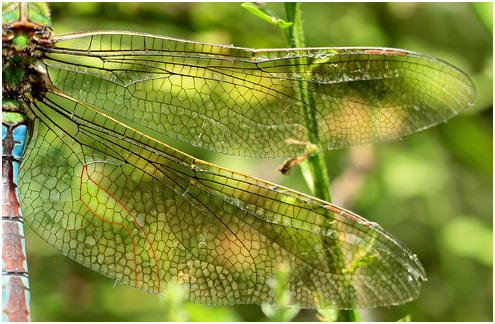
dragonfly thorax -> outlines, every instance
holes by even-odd
[[[50,26],[41,26],[28,21],[19,20],[9,25],[4,25],[2,29],[2,75],[3,79],[2,88],[2,93],[4,100],[2,110],[7,111],[22,111],[23,103],[29,103],[35,99],[39,99],[44,96],[45,82],[46,78],[41,75],[40,70],[36,67],[43,64],[40,59],[43,55],[43,51],[39,49],[39,43],[46,45],[47,41],[52,34]],[[6,102],[15,104],[5,104]]]

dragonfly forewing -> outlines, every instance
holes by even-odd
[[[106,114],[113,114],[125,124],[154,137],[167,136],[207,149],[229,154],[257,157],[290,157],[302,155],[307,148],[293,143],[307,141],[304,121],[303,104],[296,93],[302,88],[307,89],[315,103],[313,109],[319,131],[319,143],[313,143],[320,151],[397,138],[445,121],[470,105],[474,99],[474,88],[469,77],[452,65],[431,56],[402,50],[378,48],[251,49],[207,44],[151,35],[127,32],[85,32],[53,37],[45,60],[51,79],[60,90],[75,98],[85,101]]]

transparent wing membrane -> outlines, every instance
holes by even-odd
[[[293,143],[306,141],[302,103],[296,93],[301,87],[308,89],[315,103],[311,109],[316,118],[320,135],[320,143],[311,143],[323,150],[333,149],[397,138],[445,121],[472,103],[474,96],[472,83],[466,75],[447,63],[432,57],[402,50],[358,48],[271,49],[257,50],[199,43],[163,37],[130,33],[93,32],[65,35],[54,39],[55,47],[47,53],[47,63],[50,77],[60,90],[75,98],[83,100],[100,111],[113,115],[123,123],[155,137],[159,133],[207,149],[229,154],[256,157],[290,157],[302,155],[307,148]]]
[[[328,203],[274,184],[253,178],[200,161],[144,137],[139,141],[131,139],[141,137],[126,128],[127,139],[113,131],[116,127],[110,123],[105,127],[95,127],[78,118],[56,121],[52,113],[75,105],[69,101],[48,94],[44,103],[33,110],[38,117],[35,133],[28,149],[20,178],[21,198],[27,223],[47,241],[69,257],[109,277],[147,291],[159,293],[169,281],[188,285],[190,301],[218,305],[272,301],[268,280],[274,276],[277,263],[288,264],[291,272],[290,289],[295,293],[294,301],[304,307],[327,307],[350,308],[396,304],[414,298],[425,275],[416,257],[405,247],[376,225]]]

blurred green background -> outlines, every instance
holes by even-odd
[[[401,48],[437,56],[457,66],[471,76],[477,88],[477,98],[474,105],[447,123],[393,142],[389,142],[326,153],[331,180],[333,201],[379,224],[416,253],[426,269],[428,277],[417,300],[400,306],[360,311],[363,320],[395,321],[410,313],[412,321],[491,321],[493,317],[492,265],[493,157],[492,3],[302,3],[302,8],[307,46],[379,46]],[[137,3],[51,3],[53,28],[56,34],[88,30],[110,29],[139,31],[205,42],[260,48],[287,47],[284,33],[275,26],[263,21],[241,8],[240,3]],[[31,281],[32,319],[37,321],[166,321],[167,305],[163,298],[121,285],[66,258],[27,229],[27,244]],[[298,167],[287,177],[273,171],[283,161],[230,157],[196,149],[183,145],[180,149],[213,163],[305,192],[310,193]],[[258,306],[210,307],[186,303],[183,306],[190,321],[262,321],[266,319]],[[303,310],[295,320],[316,321],[315,311]],[[284,17],[283,4],[266,5]]]

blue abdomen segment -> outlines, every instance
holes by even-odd
[[[6,148],[2,145],[2,156],[7,158],[9,155],[13,157],[12,162],[14,168],[13,179],[17,186],[19,165],[25,145],[27,133],[27,125],[23,122],[19,122],[16,126],[11,123],[2,123],[2,144],[9,139],[6,139],[7,133],[9,132],[9,128],[11,129],[12,135],[14,141],[11,153],[5,152]]]
[[[25,144],[27,132],[27,125],[23,123],[15,127],[13,132],[14,142],[15,143],[14,148],[12,154],[14,157],[21,158],[22,154]]]

